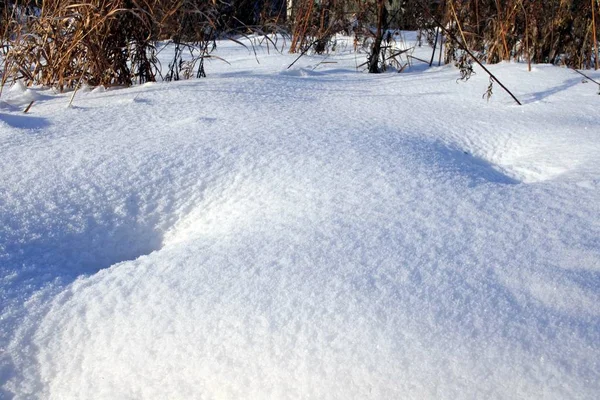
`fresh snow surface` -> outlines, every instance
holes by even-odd
[[[597,399],[600,394],[600,123],[598,87],[566,68],[506,63],[489,67],[525,103],[520,108],[496,85],[490,102],[481,99],[489,80],[481,70],[464,84],[453,66],[425,68],[417,61],[407,72],[372,75],[355,71],[365,57],[340,46],[336,55],[302,57],[291,69],[285,69],[297,57],[258,45],[258,64],[251,50],[223,41],[216,52],[232,64],[210,61],[206,79],[141,85],[127,89],[81,88],[68,109],[71,94],[18,86],[3,90],[0,108],[0,399]],[[430,49],[422,47],[414,55],[428,59]],[[28,114],[21,113],[30,100],[36,100]]]

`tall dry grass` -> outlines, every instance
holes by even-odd
[[[600,4],[598,0],[406,0],[391,2],[387,0],[333,0],[316,2],[312,0],[298,0],[292,22],[293,41],[291,51],[301,51],[320,40],[326,40],[344,28],[323,30],[322,9],[327,8],[336,11],[342,27],[354,15],[360,29],[354,31],[358,34],[357,43],[370,36],[376,45],[379,28],[417,29],[428,32],[433,42],[437,36],[432,32],[438,28],[432,19],[438,21],[453,34],[445,35],[446,63],[455,62],[461,59],[463,45],[470,49],[482,61],[493,63],[512,60],[525,61],[532,63],[551,63],[577,68],[591,68],[598,59],[596,54]],[[374,54],[372,50],[369,55],[369,70],[376,72]],[[454,37],[462,42],[459,46]]]
[[[337,33],[345,31],[348,32],[350,28],[350,21],[348,17],[350,1],[336,0],[324,0],[317,2],[313,0],[298,0],[295,4],[291,25],[292,37],[290,47],[290,53],[304,52],[311,48],[318,54],[325,52],[330,44],[332,37]]]
[[[74,88],[84,82],[91,85],[122,86],[155,80],[159,72],[154,46],[157,40],[170,40],[176,44],[176,52],[166,74],[167,79],[204,75],[204,61],[214,47],[216,38],[238,31],[281,32],[285,12],[283,0],[0,0],[0,50],[2,65],[1,84],[21,78],[26,84],[52,86],[62,90]],[[296,0],[289,27],[292,34],[290,51],[304,53],[310,49],[320,54],[334,46],[332,39],[339,32],[355,33],[357,43],[370,43],[366,63],[372,73],[381,70],[384,47],[381,42],[387,28],[408,28],[429,31],[428,37],[438,39],[437,28],[441,25],[451,33],[444,36],[446,62],[462,62],[465,47],[481,61],[492,63],[508,60],[561,64],[578,68],[589,68],[598,63],[597,48],[600,5],[598,0],[408,0],[391,2],[387,0]],[[183,51],[195,53],[191,62],[183,59]]]
[[[437,14],[465,43],[470,49],[478,53],[481,58],[489,63],[513,60],[558,64],[578,68],[590,68],[595,62],[594,48],[598,41],[594,33],[597,23],[593,11],[598,11],[598,2],[594,0],[445,0],[436,10]],[[447,48],[448,62],[457,59],[456,51],[458,47],[450,40]]]
[[[16,22],[11,30],[5,57],[4,79],[22,79],[28,84],[39,84],[47,86],[54,86],[61,90],[75,87],[83,81],[92,85],[116,86],[155,80],[155,60],[152,55],[152,37],[156,27],[156,17],[153,7],[157,1],[139,0],[44,0],[36,13]],[[27,5],[23,3],[15,2],[14,10],[24,10]]]
[[[25,83],[56,87],[60,90],[71,89],[81,84],[112,86],[123,86],[155,80],[159,72],[154,47],[157,39],[171,39],[177,42],[192,40],[203,42],[218,28],[215,2],[203,0],[44,0],[34,12],[25,12],[31,9],[29,1],[14,1],[8,9],[13,10],[4,34],[4,53],[3,84],[10,80],[22,79]]]
[[[204,76],[204,62],[216,45],[216,38],[251,31],[265,34],[279,31],[278,21],[285,12],[281,2],[276,8],[266,0],[20,0],[10,1],[0,0],[0,12],[4,14],[0,26],[3,62],[1,86],[12,80],[22,80],[28,85],[32,84],[56,87],[60,90],[77,88],[81,84],[112,86],[123,86],[155,80],[158,76],[170,80]],[[156,55],[156,41],[168,41],[175,44],[175,54],[166,71],[161,72]],[[243,16],[240,10],[260,2],[262,8],[250,7],[252,15]],[[191,54],[191,59],[184,59],[183,53]],[[259,25],[248,26],[244,21]]]

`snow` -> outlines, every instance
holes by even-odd
[[[297,57],[258,47],[260,65],[246,48],[224,41],[217,53],[231,63],[210,62],[206,79],[141,85],[127,89],[82,89],[68,109],[70,95],[17,86],[3,93],[0,105],[0,376],[0,397],[19,399],[306,398],[432,398],[449,399],[502,398],[595,399],[600,391],[600,153],[597,87],[567,69],[538,64],[531,73],[524,64],[506,63],[489,67],[525,104],[519,108],[497,85],[489,103],[481,98],[489,81],[481,69],[467,83],[457,82],[458,72],[452,67],[423,68],[417,64],[406,72],[371,75],[355,71],[357,57],[349,48],[331,56],[304,56],[290,69],[285,69]],[[426,47],[415,49],[416,56],[428,59]],[[35,98],[29,114],[21,112]]]

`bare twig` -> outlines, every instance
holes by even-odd
[[[429,67],[431,67],[433,63],[436,51],[438,41],[439,33],[436,27],[435,36],[436,34],[435,39],[433,46],[433,49],[430,62],[429,63]]]
[[[440,29],[454,41],[458,44],[458,46],[470,56],[472,60],[476,62],[490,77],[492,79],[501,86],[504,91],[507,92],[518,105],[522,105],[522,103],[515,97],[513,93],[496,78],[478,59],[467,47],[465,43],[461,42],[454,34],[444,27],[442,23],[429,12],[420,2],[419,4],[423,9],[426,14],[431,18]]]
[[[26,113],[28,113],[30,109],[34,102],[33,99],[24,110],[23,112]]]
[[[592,10],[592,29],[593,43],[595,55],[595,70],[599,70],[599,58],[598,43],[598,39],[596,31],[595,11],[596,7],[596,0],[591,0],[592,4],[591,6]]]
[[[285,69],[290,69],[296,62],[308,52],[313,45],[317,43],[318,40],[315,40],[301,52],[301,54]]]
[[[595,83],[599,85],[600,87],[600,82],[597,81],[593,79],[587,75],[576,69],[574,69],[572,70],[581,75],[590,81]]]

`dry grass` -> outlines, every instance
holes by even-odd
[[[11,36],[8,50],[5,57],[5,78],[22,79],[28,84],[39,84],[47,86],[55,86],[59,89],[73,88],[83,81],[93,85],[129,85],[135,80],[141,82],[153,79],[153,60],[147,56],[153,27],[153,15],[149,12],[151,5],[146,1],[76,1],[44,0],[38,16],[30,16],[16,24]],[[136,5],[127,9],[127,2]]]
[[[293,38],[291,52],[305,51],[306,47],[327,39],[343,29],[335,29],[323,15],[336,15],[342,26],[351,19],[350,15],[355,14],[358,25],[356,44],[368,38],[377,44],[378,27],[418,29],[432,32],[434,25],[428,16],[433,16],[452,32],[452,36],[446,35],[446,63],[455,62],[461,59],[463,46],[474,52],[480,60],[490,63],[513,60],[537,63],[552,63],[577,68],[591,68],[597,61],[596,51],[598,40],[596,33],[599,19],[594,16],[600,11],[599,0],[444,0],[438,1],[416,0],[404,0],[400,6],[391,4],[387,1],[373,0],[363,0],[327,1],[299,0],[292,23]],[[387,20],[381,20],[382,3],[387,10]],[[371,51],[372,66],[371,71],[376,71],[374,58]],[[453,37],[461,41],[460,46]]]
[[[282,17],[286,11],[280,7],[276,9],[266,0],[123,0],[0,0],[0,53],[2,57],[1,83],[21,79],[27,84],[51,86],[62,90],[75,88],[84,82],[90,85],[123,86],[155,80],[158,73],[154,42],[167,39],[179,45],[179,50],[170,66],[167,78],[202,76],[204,59],[208,57],[216,38],[230,35],[232,31],[281,32]],[[599,0],[404,0],[401,7],[393,8],[386,0],[298,0],[291,21],[291,51],[304,53],[310,49],[320,54],[333,46],[332,37],[341,31],[354,32],[357,43],[370,43],[368,65],[372,73],[381,69],[379,54],[382,50],[381,42],[386,28],[410,27],[432,32],[432,15],[452,33],[445,35],[446,63],[464,60],[464,48],[469,49],[479,60],[491,63],[508,60],[561,64],[578,68],[590,68],[598,63],[596,35],[600,8]],[[195,52],[192,63],[185,64],[180,56],[183,50]]]
[[[593,51],[597,39],[592,35],[597,23],[593,18],[594,0],[448,0],[435,11],[456,32],[462,26],[463,34],[457,34],[470,49],[478,53],[481,58],[489,63],[513,60],[559,64],[577,68],[590,68],[595,61]],[[458,59],[456,43],[448,42],[447,62]],[[599,4],[596,0],[596,11]]]
[[[337,33],[344,31],[349,31],[350,22],[348,16],[349,5],[354,1],[329,0],[325,0],[318,2],[311,0],[299,0],[293,14],[292,23],[292,36],[290,48],[290,53],[305,52],[312,47],[316,53],[321,54],[327,50],[333,36]]]
[[[154,46],[155,41],[160,38],[172,38],[177,41],[193,39],[203,41],[209,33],[206,28],[216,29],[213,1],[167,0],[44,0],[36,14],[25,15],[26,2],[17,2],[12,8],[13,14],[8,20],[12,22],[4,38],[5,48],[3,81],[21,79],[28,85],[32,84],[56,87],[60,90],[72,89],[84,82],[90,85],[123,86],[155,80],[158,72]]]

